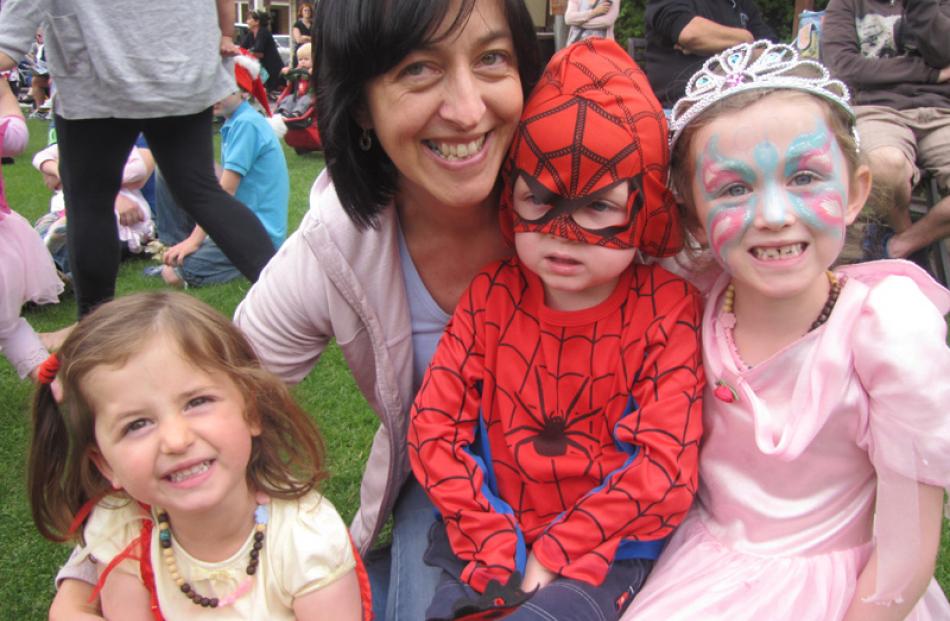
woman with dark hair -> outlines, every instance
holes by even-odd
[[[249,51],[260,60],[268,75],[265,86],[269,92],[280,88],[282,82],[281,71],[283,64],[276,42],[269,28],[270,17],[266,10],[257,10],[250,13],[247,18],[248,31],[241,42],[241,46]]]
[[[422,562],[436,510],[410,472],[406,444],[409,409],[445,324],[472,277],[487,263],[511,254],[498,225],[499,172],[518,123],[524,99],[540,75],[541,62],[532,21],[522,0],[321,0],[317,9],[314,53],[319,122],[327,165],[310,192],[310,211],[236,311],[235,321],[254,346],[265,366],[290,383],[300,382],[311,370],[332,338],[340,346],[361,392],[382,422],[367,460],[360,492],[361,505],[350,527],[351,535],[368,562],[377,620],[420,621],[432,597],[440,572]],[[90,591],[71,585],[69,597],[57,597],[50,618],[72,619],[69,613],[80,608]],[[390,513],[393,517],[392,547],[370,551]]]
[[[313,7],[310,3],[304,2],[299,5],[297,15],[297,19],[293,25],[291,32],[294,45],[293,67],[297,67],[297,55],[296,50],[301,46],[312,41],[313,20]]]
[[[317,8],[314,59],[319,131],[323,139],[327,167],[312,187],[310,212],[236,312],[235,318],[269,369],[293,383],[307,375],[332,337],[340,346],[359,387],[381,421],[363,476],[360,507],[350,530],[362,553],[368,553],[391,511],[394,515],[391,550],[370,552],[368,562],[378,619],[420,621],[431,598],[440,572],[422,563],[435,510],[408,468],[406,438],[409,409],[442,330],[464,289],[482,266],[511,253],[498,227],[498,173],[518,123],[524,99],[541,71],[534,27],[522,0],[321,0]]]

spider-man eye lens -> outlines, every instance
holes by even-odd
[[[590,230],[598,230],[610,227],[622,227],[628,223],[628,218],[626,205],[604,200],[595,200],[574,210],[571,214],[571,218],[581,227]]]
[[[517,215],[526,222],[542,225],[562,217],[570,218],[577,226],[592,232],[625,228],[630,220],[627,203],[631,189],[627,183],[623,181],[586,197],[567,199],[553,194],[523,174],[515,183],[512,205]]]

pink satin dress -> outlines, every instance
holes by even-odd
[[[950,362],[944,316],[950,309],[950,294],[915,265],[902,261],[883,261],[840,268],[847,279],[829,321],[751,369],[742,362],[730,336],[735,317],[720,310],[729,275],[722,275],[712,287],[703,320],[704,361],[708,382],[704,406],[705,433],[700,458],[700,490],[693,508],[660,558],[647,583],[624,616],[623,620],[823,621],[843,618],[854,595],[856,582],[877,541],[879,563],[876,590],[869,600],[883,605],[901,599],[906,580],[920,553],[917,507],[917,482],[947,488],[950,484]],[[950,619],[950,605],[934,579],[908,618],[912,621]],[[716,397],[717,381],[728,387]]]
[[[20,315],[21,307],[28,301],[44,304],[57,302],[63,286],[56,272],[52,258],[38,235],[28,221],[8,206],[3,186],[2,170],[0,173],[0,351],[15,368],[22,379],[49,355],[36,333]],[[6,116],[0,118],[0,154],[10,156],[20,154],[27,147],[28,133],[22,117]]]

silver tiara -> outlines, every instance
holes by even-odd
[[[674,105],[670,119],[671,147],[675,144],[685,127],[712,105],[717,102],[742,92],[760,89],[793,89],[817,95],[841,107],[853,121],[854,113],[849,103],[850,95],[847,86],[842,82],[832,78],[826,67],[815,61],[800,59],[797,50],[789,45],[772,43],[766,40],[760,40],[752,43],[736,45],[708,59],[692,77],[687,85],[684,96]],[[789,75],[793,72],[799,75]]]

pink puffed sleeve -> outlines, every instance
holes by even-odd
[[[914,525],[919,524],[917,483],[950,489],[950,418],[946,409],[950,401],[950,350],[947,346],[947,327],[944,316],[950,309],[950,293],[922,274],[886,277],[872,287],[853,331],[854,361],[856,372],[869,397],[869,455],[878,477],[874,537],[879,558],[876,591],[867,601],[878,603],[901,602],[903,590],[919,557],[920,537]]]
[[[0,219],[0,350],[16,369],[20,377],[24,377],[48,356],[38,336],[26,320],[20,316],[21,307],[28,301],[40,303],[52,303],[57,301],[63,285],[56,273],[52,258],[41,240],[28,221],[14,211]]]
[[[9,115],[0,119],[0,123],[6,123],[6,129],[3,135],[3,154],[6,156],[15,156],[23,152],[27,145],[28,141],[28,130],[25,122],[23,118],[19,116]]]

